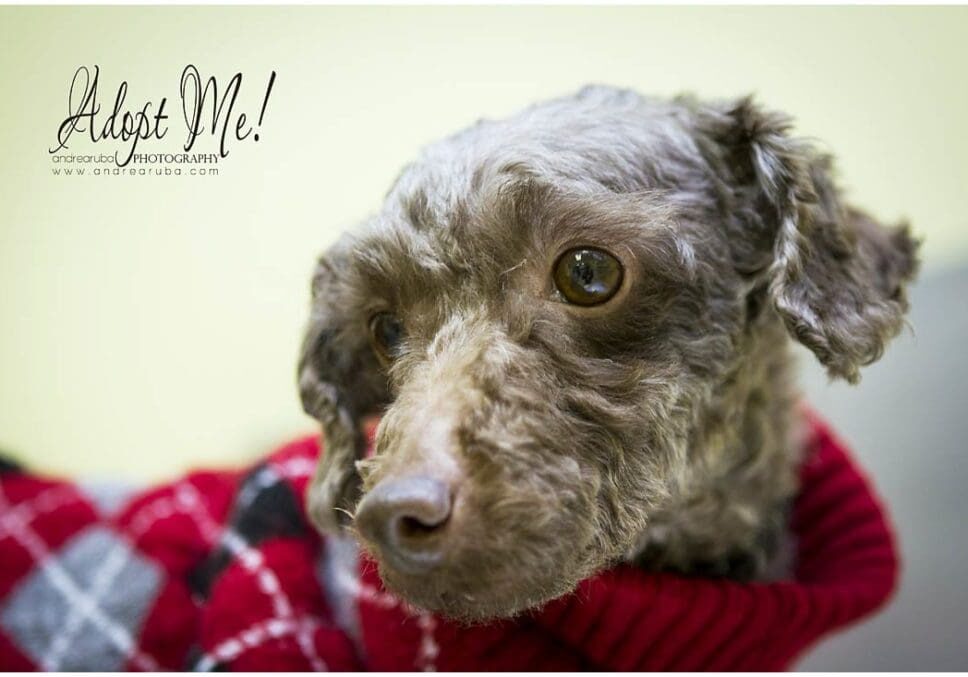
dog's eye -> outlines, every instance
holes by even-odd
[[[404,336],[403,326],[396,316],[388,312],[380,312],[371,318],[369,326],[375,347],[385,358],[390,359],[396,356],[400,344]]]
[[[590,248],[576,248],[566,252],[558,259],[554,269],[554,280],[557,288],[568,301],[576,305],[587,306],[597,305],[608,301],[620,288],[623,277],[623,270],[619,261],[612,255],[602,250]]]

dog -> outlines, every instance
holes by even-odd
[[[512,616],[573,590],[579,581],[621,560],[653,569],[748,580],[764,577],[782,549],[788,505],[797,492],[799,409],[792,371],[791,337],[812,351],[831,376],[854,383],[904,325],[906,286],[917,274],[919,245],[906,223],[887,228],[846,203],[834,180],[831,158],[791,133],[790,117],[763,108],[751,98],[706,103],[689,94],[665,101],[612,87],[593,86],[498,121],[484,121],[430,146],[396,178],[381,211],[322,255],[313,275],[311,313],[297,369],[304,410],[320,421],[327,447],[306,493],[310,517],[323,532],[351,531],[374,557],[386,586],[416,606],[467,622]],[[381,413],[370,458],[361,423]]]

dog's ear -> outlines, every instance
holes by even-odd
[[[347,513],[357,502],[360,482],[355,463],[365,452],[365,439],[361,425],[363,417],[377,412],[388,400],[386,379],[371,348],[366,320],[358,315],[362,304],[347,266],[352,251],[343,241],[319,259],[312,279],[312,308],[298,363],[299,390],[304,410],[322,424],[325,447],[315,474],[307,488],[307,512],[320,529],[333,532],[348,521]]]
[[[859,368],[880,358],[887,341],[900,332],[908,306],[905,286],[916,275],[918,242],[913,239],[906,223],[889,229],[844,204],[832,177],[830,157],[816,152],[808,142],[789,136],[790,120],[786,116],[761,110],[748,97],[705,116],[706,128],[720,145],[719,168],[730,176],[734,198],[742,201],[744,234],[764,245],[762,262],[768,298],[791,334],[815,354],[831,375],[854,383],[859,380]]]

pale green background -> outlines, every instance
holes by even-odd
[[[908,217],[926,239],[924,284],[914,295],[918,340],[906,335],[858,388],[828,387],[805,359],[810,397],[857,448],[896,513],[908,565],[903,592],[888,614],[816,652],[806,665],[817,668],[965,667],[966,588],[965,487],[965,358],[968,243],[968,8],[534,7],[322,8],[0,8],[0,447],[43,470],[124,479],[161,479],[189,466],[238,463],[313,427],[295,397],[294,360],[307,308],[309,275],[315,256],[344,229],[375,208],[397,172],[422,144],[486,116],[506,115],[533,101],[571,91],[588,82],[621,84],[659,95],[691,90],[708,97],[757,93],[761,101],[796,115],[800,132],[818,138],[839,157],[842,179],[856,202],[886,220]],[[246,76],[240,101],[256,116],[269,71],[279,72],[258,144],[236,144],[217,177],[52,177],[47,151],[66,109],[68,83],[78,65],[102,67],[101,104],[109,109],[119,80],[129,80],[129,105],[168,96],[172,143],[141,145],[144,151],[178,147],[178,77],[188,61],[225,81],[238,70]]]

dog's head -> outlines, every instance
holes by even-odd
[[[308,493],[310,515],[324,531],[350,525],[373,553],[387,584],[415,604],[453,616],[475,618],[509,615],[559,595],[626,552],[693,463],[689,434],[722,394],[738,365],[758,360],[758,336],[784,329],[812,350],[832,375],[856,381],[859,367],[874,360],[902,325],[906,305],[904,284],[914,275],[916,246],[905,228],[885,229],[842,204],[826,158],[788,134],[786,117],[762,111],[748,100],[706,105],[690,99],[662,102],[607,88],[588,88],[575,96],[540,105],[504,122],[484,122],[428,148],[396,181],[381,212],[322,256],[313,279],[312,314],[298,369],[305,410],[321,421],[328,446]],[[373,457],[363,459],[362,418],[382,412]]]

